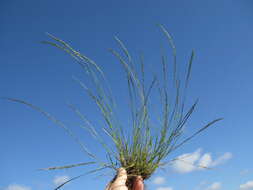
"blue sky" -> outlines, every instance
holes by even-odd
[[[253,175],[251,141],[253,131],[251,118],[253,113],[252,102],[253,59],[252,54],[253,34],[253,2],[249,0],[217,0],[207,1],[195,0],[189,1],[185,0],[169,1],[160,0],[152,1],[147,0],[131,1],[112,0],[104,1],[93,0],[75,1],[58,0],[52,1],[47,0],[37,1],[28,0],[24,1],[11,0],[0,2],[0,16],[1,24],[0,37],[1,41],[0,46],[0,96],[11,97],[26,100],[40,107],[66,122],[97,155],[104,159],[103,152],[90,136],[75,126],[80,122],[66,105],[66,101],[75,104],[95,123],[102,124],[102,119],[89,99],[72,79],[73,75],[82,77],[80,69],[69,56],[55,49],[39,43],[47,38],[45,31],[53,34],[71,43],[74,47],[87,55],[94,60],[101,66],[108,77],[117,100],[121,103],[122,109],[119,115],[122,120],[127,120],[124,109],[125,97],[123,72],[112,55],[108,52],[108,48],[118,48],[112,36],[117,35],[127,46],[135,57],[140,51],[144,54],[147,66],[151,70],[156,70],[159,61],[161,44],[164,44],[164,39],[156,24],[161,23],[167,28],[173,37],[177,47],[178,61],[181,68],[187,61],[193,48],[197,54],[193,67],[192,79],[188,95],[190,104],[196,98],[200,99],[198,107],[188,125],[188,135],[209,121],[218,117],[226,118],[172,154],[169,159],[188,154],[188,162],[195,164],[201,163],[212,167],[212,170],[203,170],[181,163],[175,163],[164,171],[158,171],[147,183],[148,189],[161,190],[226,190],[242,190],[253,189]],[[0,147],[1,151],[0,162],[0,190],[48,190],[53,188],[57,182],[81,174],[93,168],[83,167],[69,170],[49,172],[42,172],[35,169],[82,162],[89,159],[83,154],[80,149],[64,131],[49,121],[40,114],[23,105],[16,104],[0,100]],[[112,178],[106,172],[104,176],[90,175],[79,179],[68,185],[63,189],[103,189],[106,183]],[[171,53],[168,48],[168,58]]]

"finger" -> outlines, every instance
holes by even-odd
[[[144,190],[144,185],[143,180],[141,176],[137,176],[134,182],[133,186],[133,190]]]
[[[125,169],[123,168],[119,168],[118,170],[117,177],[113,183],[112,184],[109,190],[128,190],[127,186],[126,188],[127,173]]]
[[[117,175],[117,179],[120,178],[126,180],[127,178],[127,171],[123,168],[119,168],[118,171]]]

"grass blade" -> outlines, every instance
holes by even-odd
[[[54,167],[44,168],[38,169],[41,170],[54,170],[63,169],[67,169],[75,167],[77,167],[87,165],[94,164],[97,162],[83,162],[85,163],[74,164],[63,166],[58,166]]]

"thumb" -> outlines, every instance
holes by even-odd
[[[126,188],[127,173],[125,169],[123,168],[119,168],[118,170],[117,177],[111,186],[110,190],[128,190],[127,186]]]

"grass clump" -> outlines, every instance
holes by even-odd
[[[10,100],[25,104],[42,113],[51,120],[63,128],[68,134],[72,136],[91,160],[90,162],[75,164],[67,166],[54,167],[46,168],[46,170],[51,170],[68,168],[92,164],[98,164],[98,167],[90,172],[95,172],[107,168],[116,169],[123,166],[127,171],[128,175],[127,185],[130,190],[132,189],[133,182],[136,176],[141,176],[145,180],[149,178],[157,169],[167,163],[166,158],[174,151],[216,122],[222,119],[220,118],[216,119],[208,123],[190,136],[184,139],[182,137],[185,125],[195,109],[198,101],[188,108],[188,110],[185,109],[186,93],[191,75],[192,64],[194,57],[194,52],[192,52],[183,81],[179,76],[177,65],[177,58],[175,45],[168,31],[161,24],[159,27],[166,38],[172,50],[173,60],[173,77],[172,82],[173,90],[168,88],[168,66],[164,56],[161,57],[162,76],[154,76],[148,85],[146,80],[147,74],[144,68],[143,58],[141,59],[140,64],[136,65],[126,47],[116,36],[115,39],[124,54],[123,56],[115,50],[110,49],[110,51],[120,63],[125,71],[129,98],[130,102],[131,124],[130,129],[126,133],[126,129],[119,124],[115,114],[115,104],[112,93],[106,79],[105,75],[96,62],[77,51],[64,41],[48,34],[52,41],[44,41],[43,43],[54,46],[66,52],[74,58],[84,71],[92,84],[92,89],[87,87],[83,82],[76,78],[74,79],[87,93],[96,104],[100,111],[105,122],[105,126],[102,128],[102,132],[109,136],[115,146],[111,148],[101,135],[101,130],[94,127],[88,119],[73,105],[68,106],[81,118],[84,123],[83,127],[101,144],[107,153],[108,162],[104,163],[99,161],[94,154],[90,152],[65,124],[39,108],[33,105],[23,101],[15,99],[8,99]],[[153,129],[151,105],[152,101],[151,94],[155,90],[160,98],[161,119],[159,125]],[[82,174],[68,181],[56,188],[57,190],[67,183],[82,176]],[[173,99],[171,94],[174,94]]]

